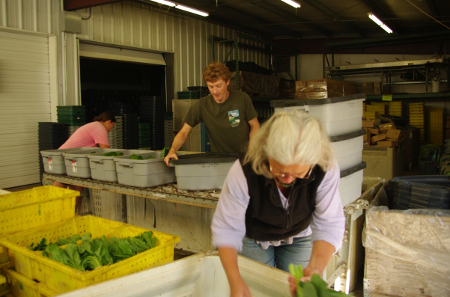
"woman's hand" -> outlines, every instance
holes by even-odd
[[[230,284],[230,297],[251,297],[251,294],[249,289],[247,285],[244,281],[241,281],[241,282],[233,284]]]

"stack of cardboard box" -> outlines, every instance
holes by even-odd
[[[369,146],[373,145],[383,147],[393,147],[399,145],[399,138],[401,137],[402,131],[396,128],[395,124],[392,121],[384,124],[380,124],[380,119],[373,120],[363,120],[362,126],[366,131],[364,138],[364,146]]]
[[[304,80],[295,82],[295,99],[319,99],[337,97],[349,95],[356,94],[356,84],[351,82],[347,82],[329,79],[318,79],[314,80]]]

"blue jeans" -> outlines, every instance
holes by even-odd
[[[276,268],[289,272],[289,264],[291,263],[295,265],[302,265],[303,269],[308,265],[312,250],[311,236],[294,238],[293,243],[289,244],[282,242],[281,245],[276,247],[270,246],[265,250],[254,240],[244,236],[243,243],[243,248],[240,254],[244,256]]]

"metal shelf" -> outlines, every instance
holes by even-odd
[[[60,175],[43,173],[42,180],[51,181],[57,181],[61,183],[80,186],[88,188],[103,190],[122,194],[142,197],[150,199],[167,201],[168,202],[215,209],[220,195],[220,190],[196,191],[183,191],[178,189],[175,184],[169,184],[148,188],[143,188],[126,186],[116,183],[73,177],[65,175]]]
[[[450,100],[450,92],[444,92],[440,93],[419,93],[399,94],[392,94],[392,98],[393,100],[414,99],[446,99]],[[383,95],[367,95],[365,100],[382,100]]]

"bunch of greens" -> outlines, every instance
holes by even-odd
[[[143,157],[141,156],[135,155],[137,154],[132,154],[130,157],[130,159],[143,160]]]
[[[170,148],[168,147],[164,147],[161,151],[160,156],[161,158],[165,158],[170,150]]]
[[[78,240],[81,240],[81,238],[78,234],[74,234],[76,235],[73,235],[63,239],[62,238],[58,238],[56,244],[59,246],[66,245],[70,243],[75,243],[75,245]],[[43,251],[48,247],[46,238],[42,238],[39,244],[36,245],[35,246],[33,242],[29,247],[31,250],[36,251]]]
[[[83,236],[75,235],[71,237],[72,239],[77,237],[81,239],[81,244],[68,240],[63,248],[57,243],[50,243],[43,251],[43,255],[80,271],[90,271],[102,266],[116,263],[152,248],[156,246],[157,240],[152,231],[148,231],[134,237],[118,238],[112,237],[108,239],[103,235],[99,238],[92,239],[91,233],[87,232]],[[39,244],[47,242],[44,237]]]
[[[111,151],[113,152],[104,153],[103,156],[122,156],[123,154],[124,153],[119,151],[117,152]]]
[[[307,281],[303,282],[299,281],[303,276],[303,270],[301,265],[289,264],[289,271],[296,281],[297,286],[296,293],[296,297],[335,297],[352,296],[352,294],[348,295],[342,292],[336,291],[329,289],[326,282],[317,274],[312,274],[311,281]]]

